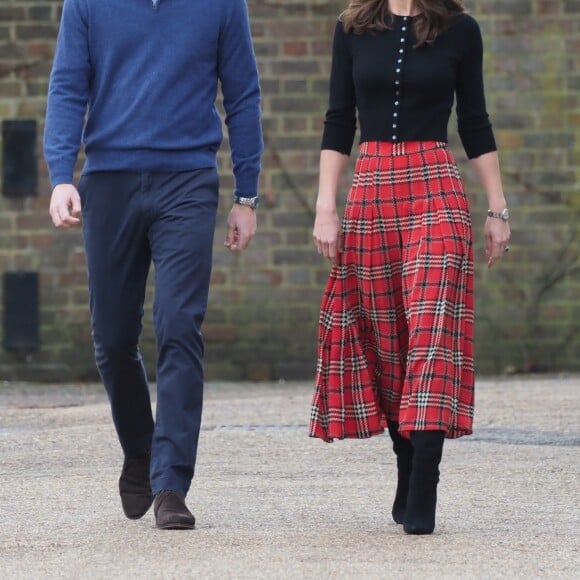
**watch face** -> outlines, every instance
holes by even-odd
[[[509,211],[506,207],[501,213],[502,219],[506,220],[506,222],[509,218]]]

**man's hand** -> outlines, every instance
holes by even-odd
[[[230,212],[227,223],[227,233],[224,245],[232,251],[241,251],[245,250],[256,233],[257,225],[256,214],[255,210],[249,207],[238,204],[234,204]]]
[[[73,184],[60,184],[55,187],[52,193],[49,210],[50,215],[54,224],[58,228],[68,228],[72,226],[78,226],[81,222],[80,218],[81,212],[81,203],[79,193]]]

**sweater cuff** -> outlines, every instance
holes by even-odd
[[[254,176],[242,176],[236,177],[235,183],[234,196],[241,197],[250,198],[258,196],[259,186],[259,175]]]
[[[473,159],[490,152],[497,151],[497,147],[493,132],[490,127],[489,129],[483,132],[472,133],[460,132],[459,135],[468,159]]]
[[[326,124],[324,130],[321,146],[321,150],[332,150],[350,156],[354,141],[355,131],[338,126]]]
[[[73,173],[60,172],[56,173],[50,175],[50,182],[53,190],[57,185],[66,184],[74,184]]]

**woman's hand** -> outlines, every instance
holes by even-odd
[[[336,259],[337,255],[341,248],[341,231],[340,222],[337,214],[336,209],[317,209],[313,233],[313,238],[319,254],[327,258],[334,263]]]
[[[506,207],[506,201],[502,185],[500,170],[499,159],[497,151],[491,151],[470,160],[477,173],[480,181],[487,194],[488,207],[492,212],[501,213]],[[492,268],[496,261],[502,258],[507,251],[510,237],[510,229],[508,221],[497,217],[487,217],[485,224],[485,250],[488,257],[488,268]]]
[[[315,244],[319,253],[334,263],[341,248],[341,226],[336,209],[336,195],[341,177],[348,161],[348,155],[331,150],[322,150],[320,157],[319,185],[316,204],[316,216],[314,225],[313,236]]]
[[[510,230],[509,223],[503,220],[491,217],[487,217],[485,224],[485,238],[486,254],[488,257],[488,268],[493,267],[494,263],[503,257],[509,249],[508,243],[511,235]]]

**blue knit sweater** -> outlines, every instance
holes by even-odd
[[[257,194],[261,155],[263,147],[260,119],[260,92],[245,0],[65,0],[49,88],[44,143],[45,154],[52,186],[73,181],[73,172],[82,140],[87,155],[83,173],[102,171],[183,171],[216,166],[216,153],[222,141],[222,123],[215,106],[219,81],[222,89],[237,195],[250,196]]]

